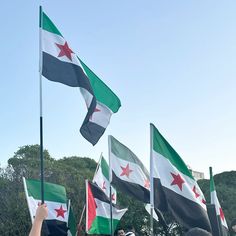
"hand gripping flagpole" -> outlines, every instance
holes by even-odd
[[[43,13],[42,8],[40,5],[39,14],[39,88],[40,110],[40,161],[41,165],[40,163],[41,186],[41,197],[42,205],[44,202],[44,175],[43,150],[43,125],[42,106],[42,36],[43,18]]]

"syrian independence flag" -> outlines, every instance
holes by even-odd
[[[104,234],[111,235],[111,231],[110,224],[111,223],[110,216],[110,201],[109,199],[101,189],[95,184],[89,181],[86,181],[86,230],[87,234]],[[127,210],[128,209],[118,209],[116,205],[112,204],[112,222],[113,234],[121,218]]]
[[[68,233],[67,231],[68,236],[76,236],[76,231],[77,231],[76,227],[76,223],[74,215],[70,202],[70,201],[69,199],[68,210],[69,208],[68,225],[67,223],[68,227]]]
[[[41,12],[40,26],[41,30],[42,50],[42,75],[48,79],[55,82],[59,82],[68,86],[75,87],[79,87],[85,101],[88,111],[86,116],[80,129],[80,131],[84,138],[94,145],[96,144],[108,125],[112,114],[118,111],[121,104],[119,98],[79,59],[69,46],[67,42],[59,31],[49,18],[44,12]]]
[[[150,203],[150,187],[149,174],[148,172],[142,163],[134,153],[124,145],[117,140],[113,136],[109,136],[109,150],[111,181],[112,185],[121,191],[126,193],[135,198],[145,203]]]
[[[68,226],[67,228],[68,216],[67,201],[66,192],[64,187],[60,185],[44,182],[44,192],[45,202],[47,206],[48,210],[48,216],[45,221],[46,221],[47,229],[49,235],[67,235]],[[27,179],[23,178],[24,185],[26,197],[31,217],[32,221],[33,222],[38,205],[41,203],[41,183],[39,180]]]
[[[211,230],[210,224],[207,213],[204,196],[197,183],[194,179],[183,160],[158,131],[153,124],[150,125],[151,131],[151,156],[150,165],[152,169],[150,171],[151,175],[151,179],[153,179],[154,190],[154,206],[163,211],[170,211],[180,224],[188,229],[198,227],[206,230],[210,232]]]
[[[222,228],[222,232],[223,236],[226,235],[228,235],[228,228],[226,220],[222,209],[220,204],[218,200],[217,194],[215,188],[214,180],[212,172],[212,168],[210,166],[210,186],[211,200],[211,204],[215,205],[216,213],[219,221]]]
[[[94,182],[102,189],[109,199],[110,197],[110,191],[109,174],[109,167],[106,161],[102,155],[98,164],[97,170],[94,176],[93,181]],[[116,203],[117,197],[117,193],[115,189],[111,186],[112,192],[111,196],[112,198],[112,202],[115,203]]]

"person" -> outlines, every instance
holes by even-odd
[[[130,226],[127,226],[127,231],[125,235],[126,236],[135,236],[135,230],[133,226],[132,225],[128,225]]]
[[[205,230],[200,228],[193,228],[189,230],[185,235],[186,236],[212,236],[212,234]]]
[[[116,231],[115,235],[118,236],[125,236],[125,232],[123,228],[118,228]]]
[[[48,209],[45,203],[40,205],[39,205],[36,211],[36,213],[34,221],[32,225],[31,230],[29,234],[29,236],[40,236],[41,234],[41,230],[43,221],[48,215]]]

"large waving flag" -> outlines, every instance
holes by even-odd
[[[158,131],[153,124],[150,125],[151,131],[151,156],[150,165],[152,169],[150,171],[152,179],[154,183],[154,206],[163,211],[170,211],[179,223],[188,229],[198,227],[206,230],[210,232],[211,230],[210,224],[207,213],[204,196],[197,183],[194,179],[183,160]]]
[[[216,210],[216,214],[220,223],[220,225],[222,228],[222,234],[224,235],[228,235],[228,228],[227,224],[223,211],[219,202],[215,188],[214,180],[212,172],[212,168],[210,166],[210,186],[211,200],[211,204],[213,204],[214,205]]]
[[[111,222],[110,207],[110,201],[109,199],[103,191],[95,184],[89,181],[86,181],[86,230],[87,234],[105,234],[109,235],[111,234],[111,230],[110,226]],[[121,218],[127,210],[128,209],[119,209],[116,205],[112,204],[112,222],[113,234]]]
[[[114,187],[121,191],[126,193],[135,198],[145,203],[150,203],[150,187],[149,174],[145,167],[135,154],[128,148],[117,140],[112,136],[109,136],[109,150],[110,166],[111,182]]]
[[[93,181],[94,182],[102,189],[109,199],[110,197],[110,191],[109,174],[109,167],[104,157],[102,155],[101,157],[98,164],[97,169],[94,176]],[[113,204],[114,203],[116,203],[117,197],[117,193],[115,189],[111,185],[112,192],[111,196]]]
[[[46,218],[46,222],[47,228],[49,235],[67,235],[67,231],[68,229],[67,225],[68,221],[68,217],[67,200],[65,188],[63,186],[46,182],[44,184],[44,191],[45,203],[47,204],[48,212],[48,217]],[[33,222],[37,207],[41,202],[41,183],[39,180],[27,179],[23,178],[24,185],[26,197],[31,217],[32,221]]]
[[[96,144],[108,125],[112,114],[118,111],[119,107],[121,106],[119,98],[81,61],[72,50],[60,32],[46,14],[42,12],[40,21],[42,44],[42,75],[48,79],[55,82],[59,82],[68,86],[75,87],[79,87],[84,98],[88,111],[86,116],[80,129],[80,131],[84,138],[94,145]]]

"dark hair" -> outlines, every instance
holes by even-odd
[[[131,225],[127,225],[127,230],[130,231],[134,231],[134,227]]]
[[[121,227],[119,227],[115,230],[114,235],[118,235],[118,231],[123,230],[125,230]]]
[[[186,236],[211,236],[213,235],[209,232],[203,229],[199,228],[193,228],[189,230],[185,235]]]

